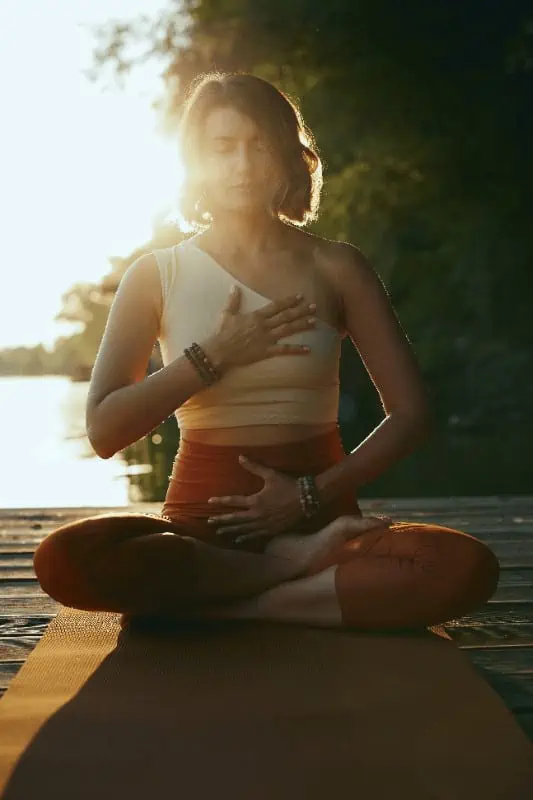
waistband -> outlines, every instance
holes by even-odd
[[[332,430],[303,439],[286,442],[269,444],[215,444],[195,441],[181,437],[175,459],[175,463],[180,460],[186,461],[192,458],[196,460],[209,459],[212,463],[216,461],[238,462],[238,458],[241,454],[264,463],[269,466],[282,468],[288,471],[295,470],[303,470],[307,467],[311,468],[316,463],[320,469],[327,459],[337,459],[344,456],[344,452],[339,425]]]
[[[175,458],[161,515],[183,524],[189,535],[215,543],[216,539],[212,528],[207,523],[207,518],[213,514],[222,514],[232,509],[228,506],[209,504],[208,499],[213,496],[246,496],[259,492],[264,486],[264,479],[248,470],[239,461],[239,455],[243,454],[260,464],[296,477],[305,474],[319,474],[345,457],[338,425],[335,429],[302,440],[264,445],[242,445],[210,444],[193,441],[182,438]],[[361,514],[358,504],[355,489],[350,489],[325,505],[317,515],[301,524],[310,531],[318,529],[342,514]]]

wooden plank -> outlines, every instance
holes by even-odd
[[[500,647],[489,649],[474,649],[466,651],[471,661],[481,668],[502,674],[523,675],[530,675],[530,680],[531,690],[533,694],[533,647],[523,647],[509,648],[502,644]]]
[[[40,613],[23,616],[19,614],[10,614],[2,613],[0,616],[0,636],[8,636],[8,637],[20,635],[25,636],[36,636],[41,637],[51,621],[57,615],[57,611],[46,613],[40,612]]]
[[[5,636],[0,638],[0,662],[12,660],[19,660],[21,659],[25,661],[31,652],[40,640],[40,636],[26,636],[21,635],[9,637]]]
[[[427,522],[462,530],[486,542],[499,558],[502,570],[498,589],[490,602],[474,613],[446,623],[443,628],[483,677],[502,698],[533,743],[533,496],[504,497],[385,498],[359,499],[363,513],[383,512],[400,521]],[[162,503],[102,508],[20,509],[0,511],[0,615],[0,695],[36,645],[61,606],[42,592],[33,572],[33,552],[46,535],[66,522],[100,514],[129,511],[160,515]]]
[[[501,674],[487,669],[476,668],[475,663],[473,667],[477,669],[480,675],[500,697],[512,713],[525,712],[533,712],[533,683],[530,675]]]
[[[13,660],[0,662],[0,688],[6,689],[12,679],[20,669],[24,663],[24,659],[22,660]]]
[[[24,617],[30,614],[57,613],[61,604],[42,592],[38,595],[37,593],[20,597],[17,596],[13,597],[6,596],[1,599],[0,608],[2,615],[13,614]]]
[[[503,647],[510,649],[516,647],[533,647],[533,624],[523,623],[519,625],[514,623],[487,623],[480,625],[473,625],[467,621],[457,620],[450,624],[446,623],[445,628],[457,646],[461,649],[491,649]]]

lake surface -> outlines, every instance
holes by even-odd
[[[0,506],[6,508],[96,506],[127,506],[129,502],[129,481],[126,464],[120,453],[104,461],[94,453],[85,431],[85,406],[89,382],[72,382],[65,376],[7,376],[0,378],[0,430],[2,446],[2,457],[0,469]]]
[[[85,408],[89,382],[72,382],[65,376],[28,377],[24,376],[0,376],[0,429],[3,456],[0,468],[0,508],[104,506],[124,507],[137,502],[163,503],[178,444],[178,430],[173,414],[147,436],[105,461],[94,453],[85,433]],[[495,431],[489,435],[464,434],[459,436],[442,429],[413,454],[395,464],[374,481],[361,487],[360,497],[444,496],[530,494],[533,483],[533,463],[527,443],[532,435],[527,431],[510,432]],[[341,424],[346,454],[350,452],[372,429],[353,430],[345,419]]]

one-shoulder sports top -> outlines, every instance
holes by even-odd
[[[278,355],[228,370],[219,381],[198,391],[174,411],[180,430],[271,424],[319,424],[337,421],[339,398],[339,362],[342,337],[338,330],[318,318],[314,327],[278,339],[280,343],[306,344],[312,349],[301,355]],[[213,257],[187,239],[178,245],[153,251],[159,267],[163,301],[159,341],[163,366],[183,355],[183,350],[194,341],[200,342],[213,334],[216,322],[227,302],[231,286],[236,283],[241,289],[239,312],[247,313],[269,304],[271,300],[248,287],[225,270]]]

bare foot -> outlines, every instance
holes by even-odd
[[[379,526],[390,524],[392,521],[389,517],[342,515],[314,534],[307,535],[297,534],[288,534],[275,537],[268,545],[264,552],[269,555],[287,558],[297,562],[299,569],[298,575],[303,574],[314,560],[325,555],[345,542],[366,531]]]

